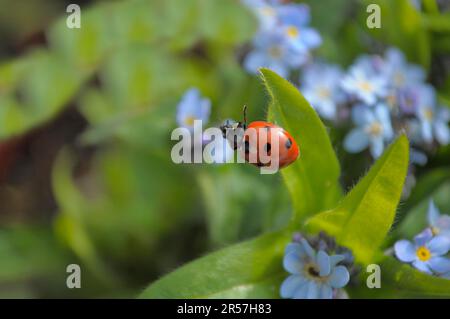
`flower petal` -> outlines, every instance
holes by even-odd
[[[446,215],[441,215],[439,219],[437,221],[435,227],[437,227],[441,235],[447,234],[447,236],[450,236],[450,216]]]
[[[309,283],[312,282],[308,280],[304,280],[306,281],[294,292],[293,299],[306,299],[307,297],[308,292],[309,288]]]
[[[376,158],[380,157],[383,151],[384,147],[384,142],[381,136],[380,137],[372,138],[370,142],[370,150],[373,157]]]
[[[358,126],[362,126],[367,124],[373,122],[374,118],[373,114],[372,113],[368,107],[364,105],[358,105],[353,108],[351,112],[353,122]]]
[[[258,69],[261,67],[268,66],[268,63],[266,55],[262,52],[259,51],[255,49],[256,50],[254,50],[248,54],[244,62],[244,68],[250,73],[257,73]]]
[[[410,241],[406,240],[400,240],[395,243],[394,247],[394,251],[396,256],[400,261],[409,263],[410,262],[414,261],[416,258],[416,251],[415,247]]]
[[[414,237],[415,245],[418,246],[424,246],[433,236],[431,229],[427,228],[419,234]]]
[[[423,140],[427,143],[431,143],[433,140],[432,127],[431,122],[424,120],[422,120],[421,123],[421,128],[422,136]]]
[[[449,272],[450,272],[450,259],[445,257],[434,257],[429,260],[429,267],[435,272],[439,274],[443,274]]]
[[[435,226],[436,223],[440,216],[440,212],[439,211],[432,200],[430,200],[429,205],[428,212],[427,216],[429,225],[431,226]]]
[[[330,261],[331,267],[333,267],[337,265],[337,264],[345,259],[345,256],[343,255],[334,255],[330,256]]]
[[[380,122],[382,123],[383,127],[383,131],[385,138],[390,139],[394,136],[391,124],[391,117],[388,106],[384,104],[380,103],[375,108],[375,113]]]
[[[315,48],[321,45],[322,41],[322,39],[318,31],[312,28],[303,28],[300,32],[300,37],[302,42],[309,48]]]
[[[317,255],[316,261],[319,267],[319,275],[322,277],[327,276],[330,274],[331,270],[330,258],[328,254],[322,250],[320,250]]]
[[[324,284],[320,287],[319,298],[322,299],[332,299],[333,293],[331,286],[327,285],[328,284]]]
[[[293,242],[295,243],[290,243],[286,246],[284,254],[286,255],[287,254],[291,252],[295,252],[299,253],[303,252],[303,247],[298,243]]]
[[[415,268],[423,272],[428,274],[432,274],[432,273],[426,262],[423,262],[419,260],[417,260],[412,263],[412,264]]]
[[[285,279],[280,288],[280,294],[282,298],[292,298],[297,290],[302,287],[302,285],[306,283],[306,279],[304,277],[297,275],[291,275]]]
[[[350,277],[349,273],[346,267],[342,266],[337,266],[332,270],[328,283],[331,287],[336,288],[341,288],[345,286],[349,281]]]
[[[356,153],[360,152],[366,148],[369,144],[369,138],[368,136],[362,128],[355,128],[348,133],[344,141],[344,149],[351,153]]]
[[[308,291],[306,297],[308,299],[317,299],[319,296],[319,286],[316,282],[312,281],[310,281],[308,285]]]
[[[445,236],[440,236],[438,235],[431,239],[427,244],[427,246],[430,250],[433,255],[438,255],[438,256],[446,254],[450,249],[450,239]]]
[[[283,266],[285,270],[292,274],[299,274],[301,270],[303,267],[303,263],[299,255],[296,251],[292,251],[284,256],[283,261]]]
[[[301,238],[301,243],[303,246],[304,250],[308,256],[314,260],[315,260],[315,255],[316,255],[315,251],[304,238],[302,240]]]
[[[450,140],[450,132],[449,128],[445,122],[441,121],[436,121],[434,124],[434,130],[436,138],[436,139],[441,145],[445,145],[449,144]]]

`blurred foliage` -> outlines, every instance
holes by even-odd
[[[0,11],[0,33],[6,40],[20,43],[33,32],[42,32],[43,42],[17,46],[18,57],[6,60],[4,51],[0,66],[0,139],[7,141],[29,135],[53,121],[68,109],[74,109],[86,122],[86,129],[77,132],[76,140],[64,144],[52,166],[51,183],[57,206],[49,221],[15,220],[3,224],[0,230],[0,297],[134,297],[150,282],[184,263],[212,250],[270,231],[276,232],[216,252],[184,267],[150,286],[144,297],[278,297],[278,286],[282,279],[281,258],[290,231],[299,228],[307,216],[335,207],[341,195],[339,175],[345,191],[364,173],[364,165],[349,165],[349,157],[337,151],[344,168],[340,177],[338,157],[333,150],[339,131],[331,130],[331,144],[326,128],[297,91],[270,73],[264,73],[271,103],[269,116],[293,132],[304,157],[282,173],[286,188],[280,175],[261,175],[253,167],[242,165],[174,165],[170,159],[170,132],[175,126],[176,105],[185,89],[195,86],[213,101],[211,125],[217,125],[225,118],[240,118],[243,104],[249,105],[249,119],[265,118],[267,97],[259,80],[243,72],[239,62],[256,30],[257,21],[238,0],[130,0],[96,3],[90,6],[82,4],[82,29],[67,29],[64,6],[55,1],[6,1],[13,9]],[[346,66],[361,52],[380,50],[382,46],[398,46],[413,60],[429,69],[431,79],[436,81],[442,100],[450,100],[450,77],[445,68],[434,65],[435,61],[447,61],[450,51],[450,31],[447,12],[439,13],[434,0],[425,1],[423,12],[417,12],[407,0],[373,1],[382,5],[383,29],[371,31],[365,27],[365,1],[329,0],[311,2],[312,24],[319,29],[325,40],[317,55]],[[375,237],[377,252],[393,220],[404,171],[405,143],[400,140],[390,152],[398,151],[396,163],[389,152],[348,196],[356,196],[345,209],[350,222],[366,218],[361,209],[352,206],[358,201],[370,207],[379,196],[387,200],[386,206],[371,211],[383,231],[375,234],[368,231],[364,245]],[[449,151],[442,150],[418,175],[418,183],[409,199],[399,207],[403,221],[388,240],[401,236],[409,236],[421,228],[428,199],[432,196],[444,212],[450,212],[449,188]],[[68,290],[65,285],[65,267],[72,263],[82,264],[82,290]],[[408,288],[410,276],[428,281],[411,269],[399,269],[396,261],[385,261],[395,264],[391,275]],[[364,196],[379,184],[391,187],[392,193],[381,192],[371,199]],[[385,179],[385,165],[393,168],[398,178],[392,186]],[[441,280],[433,278],[432,289],[442,294]],[[354,233],[350,232],[341,240],[352,247]],[[14,194],[16,185],[12,178],[4,184]],[[366,263],[370,255],[359,254],[361,262]],[[47,27],[54,15],[61,17]],[[10,214],[1,207],[1,214]]]

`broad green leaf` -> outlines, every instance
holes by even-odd
[[[261,70],[263,80],[272,102],[269,107],[269,119],[287,130],[294,138],[299,145],[300,156],[297,161],[281,171],[292,198],[294,211],[293,221],[297,222],[307,216],[334,206],[340,195],[340,188],[338,180],[340,173],[340,167],[326,130],[317,114],[298,90],[289,82],[268,69]]]
[[[285,246],[291,239],[282,233],[278,232],[264,235],[252,240],[228,247],[196,260],[178,269],[153,283],[141,294],[140,298],[225,298],[229,297],[238,298],[277,298],[280,284],[286,274],[282,268],[282,257]]]
[[[380,263],[381,270],[382,288],[385,282],[386,285],[396,290],[418,296],[450,297],[450,280],[429,275],[414,269],[411,265],[403,264],[394,258],[392,257],[387,257]]]
[[[57,56],[44,51],[37,51],[28,56],[26,63],[15,62],[13,67],[4,66],[0,71],[0,121],[1,125],[0,132],[0,137],[5,138],[23,133],[34,127],[42,124],[50,119],[63,109],[79,90],[90,74],[76,69]]]
[[[340,244],[351,248],[357,260],[362,263],[371,263],[375,254],[385,238],[394,220],[396,210],[401,194],[408,167],[408,140],[403,134],[387,149],[383,155],[373,166],[365,177],[358,183],[335,209],[316,215],[307,221],[308,227],[315,230],[323,230],[336,237]]]

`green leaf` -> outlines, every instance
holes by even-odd
[[[424,23],[425,27],[430,30],[436,32],[444,32],[449,33],[450,31],[450,13],[444,13],[446,14],[438,15],[435,14],[431,15],[423,15]]]
[[[140,298],[225,298],[229,297],[238,298],[277,298],[279,286],[282,280],[286,275],[282,268],[282,257],[285,246],[291,239],[282,233],[278,232],[264,235],[255,239],[232,246],[218,251],[194,261],[169,274],[152,284],[141,294]]]
[[[351,248],[357,260],[362,263],[371,263],[375,254],[385,238],[394,220],[397,206],[400,199],[408,165],[408,153],[409,149],[407,137],[403,134],[387,149],[383,155],[373,166],[368,173],[351,191],[335,209],[317,215],[307,221],[308,227],[317,230],[323,230],[334,236],[340,244]]]
[[[298,143],[300,150],[300,156],[297,161],[281,171],[292,198],[294,211],[293,221],[297,222],[304,217],[333,207],[340,196],[340,188],[338,180],[340,173],[340,167],[325,127],[314,110],[298,90],[289,82],[268,69],[262,69],[261,72],[264,83],[271,98],[271,103],[269,107],[269,119],[287,130]]]
[[[419,296],[450,297],[450,280],[429,275],[421,272],[406,264],[401,263],[392,257],[387,257],[381,262],[380,266],[382,270],[382,288],[385,283],[394,289],[414,295]]]

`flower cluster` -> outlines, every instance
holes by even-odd
[[[339,124],[347,118],[351,119],[353,127],[344,140],[344,147],[348,152],[357,153],[369,148],[372,156],[376,158],[381,155],[386,144],[392,140],[397,132],[403,131],[407,133],[414,147],[412,159],[416,164],[425,164],[427,158],[419,149],[428,150],[438,143],[444,146],[450,142],[450,131],[447,123],[450,119],[449,109],[438,105],[435,88],[425,82],[426,75],[424,69],[419,66],[408,63],[402,52],[394,48],[389,48],[384,56],[374,55],[364,55],[358,58],[347,72],[343,72],[339,67],[322,63],[314,63],[305,68],[300,80],[300,89],[311,104],[324,119],[334,120]]]
[[[301,299],[322,299],[341,298],[345,297],[345,293],[340,289],[347,285],[350,279],[350,275],[349,268],[351,268],[353,262],[353,258],[349,250],[337,246],[332,239],[321,233],[319,237],[309,240],[298,234],[294,238],[293,242],[288,244],[285,250],[283,265],[285,270],[291,274],[285,279],[280,288],[280,294],[282,298]]]
[[[291,71],[297,69],[307,63],[310,58],[310,50],[316,48],[321,45],[322,41],[320,34],[313,28],[309,27],[310,17],[309,7],[304,4],[284,3],[280,0],[244,0],[244,2],[256,15],[259,21],[259,29],[253,40],[253,48],[248,54],[245,59],[244,64],[245,69],[251,73],[256,73],[260,67],[266,67],[271,69],[286,78]]]
[[[429,227],[416,236],[413,243],[407,240],[400,240],[395,243],[394,250],[396,256],[401,262],[410,263],[417,269],[423,272],[445,278],[450,279],[450,258],[446,256],[450,249],[450,215],[441,215],[439,211],[432,201],[429,203],[428,218]]]

